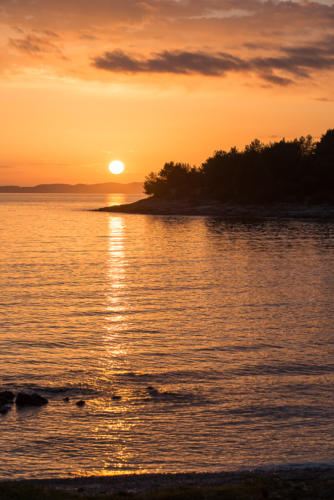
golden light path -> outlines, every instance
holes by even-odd
[[[112,174],[116,174],[117,175],[123,172],[125,167],[124,168],[124,164],[121,161],[117,160],[113,160],[109,165],[109,169]]]
[[[107,233],[108,237],[107,258],[107,270],[106,279],[108,284],[107,288],[104,343],[105,348],[101,358],[101,365],[103,372],[102,380],[108,381],[111,386],[116,386],[117,380],[113,375],[124,368],[123,363],[127,356],[127,345],[124,341],[124,331],[127,327],[125,314],[126,306],[126,295],[124,291],[126,285],[125,276],[126,258],[124,244],[124,235],[125,225],[123,216],[111,216],[108,221]],[[127,410],[127,403],[129,396],[126,391],[121,392],[122,401],[116,406],[112,403],[108,397],[99,400],[96,404],[96,412],[104,412],[110,417],[96,426],[94,431],[101,441],[110,441],[113,435],[110,452],[103,457],[104,467],[92,471],[92,475],[112,476],[129,473],[128,466],[134,459],[128,445],[119,441],[117,437],[125,433],[129,434],[132,426],[123,415]],[[109,195],[108,204],[125,203],[125,195]]]

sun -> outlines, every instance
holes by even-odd
[[[112,174],[117,174],[115,175],[121,174],[124,170],[124,165],[121,161],[117,160],[113,160],[109,165],[109,169]]]

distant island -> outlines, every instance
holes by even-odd
[[[134,182],[126,184],[111,182],[106,183],[92,184],[77,184],[73,185],[69,184],[42,184],[30,187],[10,186],[0,186],[0,193],[60,193],[105,194],[115,193],[134,194],[138,194],[143,193],[143,183],[139,182]]]
[[[330,129],[316,142],[310,135],[292,140],[283,139],[265,145],[256,138],[242,150],[233,147],[228,151],[218,150],[198,167],[183,163],[167,162],[158,173],[151,172],[145,179],[144,190],[149,197],[130,204],[101,208],[100,211],[133,213],[191,215],[217,215],[236,216],[253,215],[257,217],[278,215],[287,216],[311,216],[316,213],[320,216],[334,217],[334,129]]]

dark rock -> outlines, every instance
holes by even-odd
[[[157,396],[159,393],[159,391],[155,388],[151,386],[149,386],[148,385],[147,390],[151,396]]]
[[[14,393],[13,393],[10,391],[0,391],[0,405],[4,404],[8,404],[12,403],[15,397]]]
[[[122,397],[117,395],[113,395],[112,398],[114,401],[119,401],[123,398]]]
[[[265,488],[263,488],[262,491],[262,498],[265,500],[269,498],[269,493],[267,489]]]
[[[66,397],[62,400],[65,402],[69,402],[69,400],[70,402],[69,397]]]
[[[15,402],[17,407],[36,406],[42,406],[47,404],[48,402],[49,401],[45,398],[36,393],[30,394],[24,393],[22,392],[17,394]]]
[[[5,406],[1,407],[0,408],[0,415],[5,416],[10,410],[10,408]]]
[[[80,400],[76,402],[76,404],[78,407],[82,407],[86,404],[85,401],[81,400]]]

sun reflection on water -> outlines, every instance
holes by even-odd
[[[127,198],[125,194],[123,193],[118,193],[114,194],[108,194],[107,197],[107,201],[106,205],[110,206],[115,205],[125,204],[127,202]]]
[[[124,334],[127,327],[126,314],[126,259],[124,245],[124,236],[125,224],[123,216],[110,216],[108,223],[109,240],[108,245],[108,257],[107,262],[108,266],[106,275],[107,283],[107,287],[105,324],[105,334],[104,338],[105,346],[105,375],[109,378],[117,371],[124,369],[124,364],[126,357],[126,345],[124,341]]]
[[[123,292],[125,285],[125,263],[124,240],[124,222],[123,217],[112,216],[109,220],[109,246],[108,271],[107,273],[109,294],[108,295],[107,313],[106,317],[107,329],[112,335],[115,331],[115,323],[120,323],[116,328],[122,330],[124,325],[124,320],[123,313],[125,309],[124,305],[125,295]]]
[[[133,458],[133,454],[129,450],[127,443],[127,438],[131,433],[132,424],[126,417],[129,401],[131,395],[126,387],[120,386],[117,377],[118,373],[126,370],[127,354],[128,348],[125,339],[127,327],[126,313],[127,309],[126,284],[126,272],[127,262],[124,244],[125,221],[123,216],[111,215],[108,221],[108,248],[106,282],[106,296],[104,330],[104,350],[102,360],[102,383],[107,385],[106,397],[95,399],[95,410],[102,418],[94,430],[95,438],[100,442],[110,442],[110,454],[103,459],[104,466],[97,471],[99,475],[111,475],[125,473],[128,469],[128,465]]]

